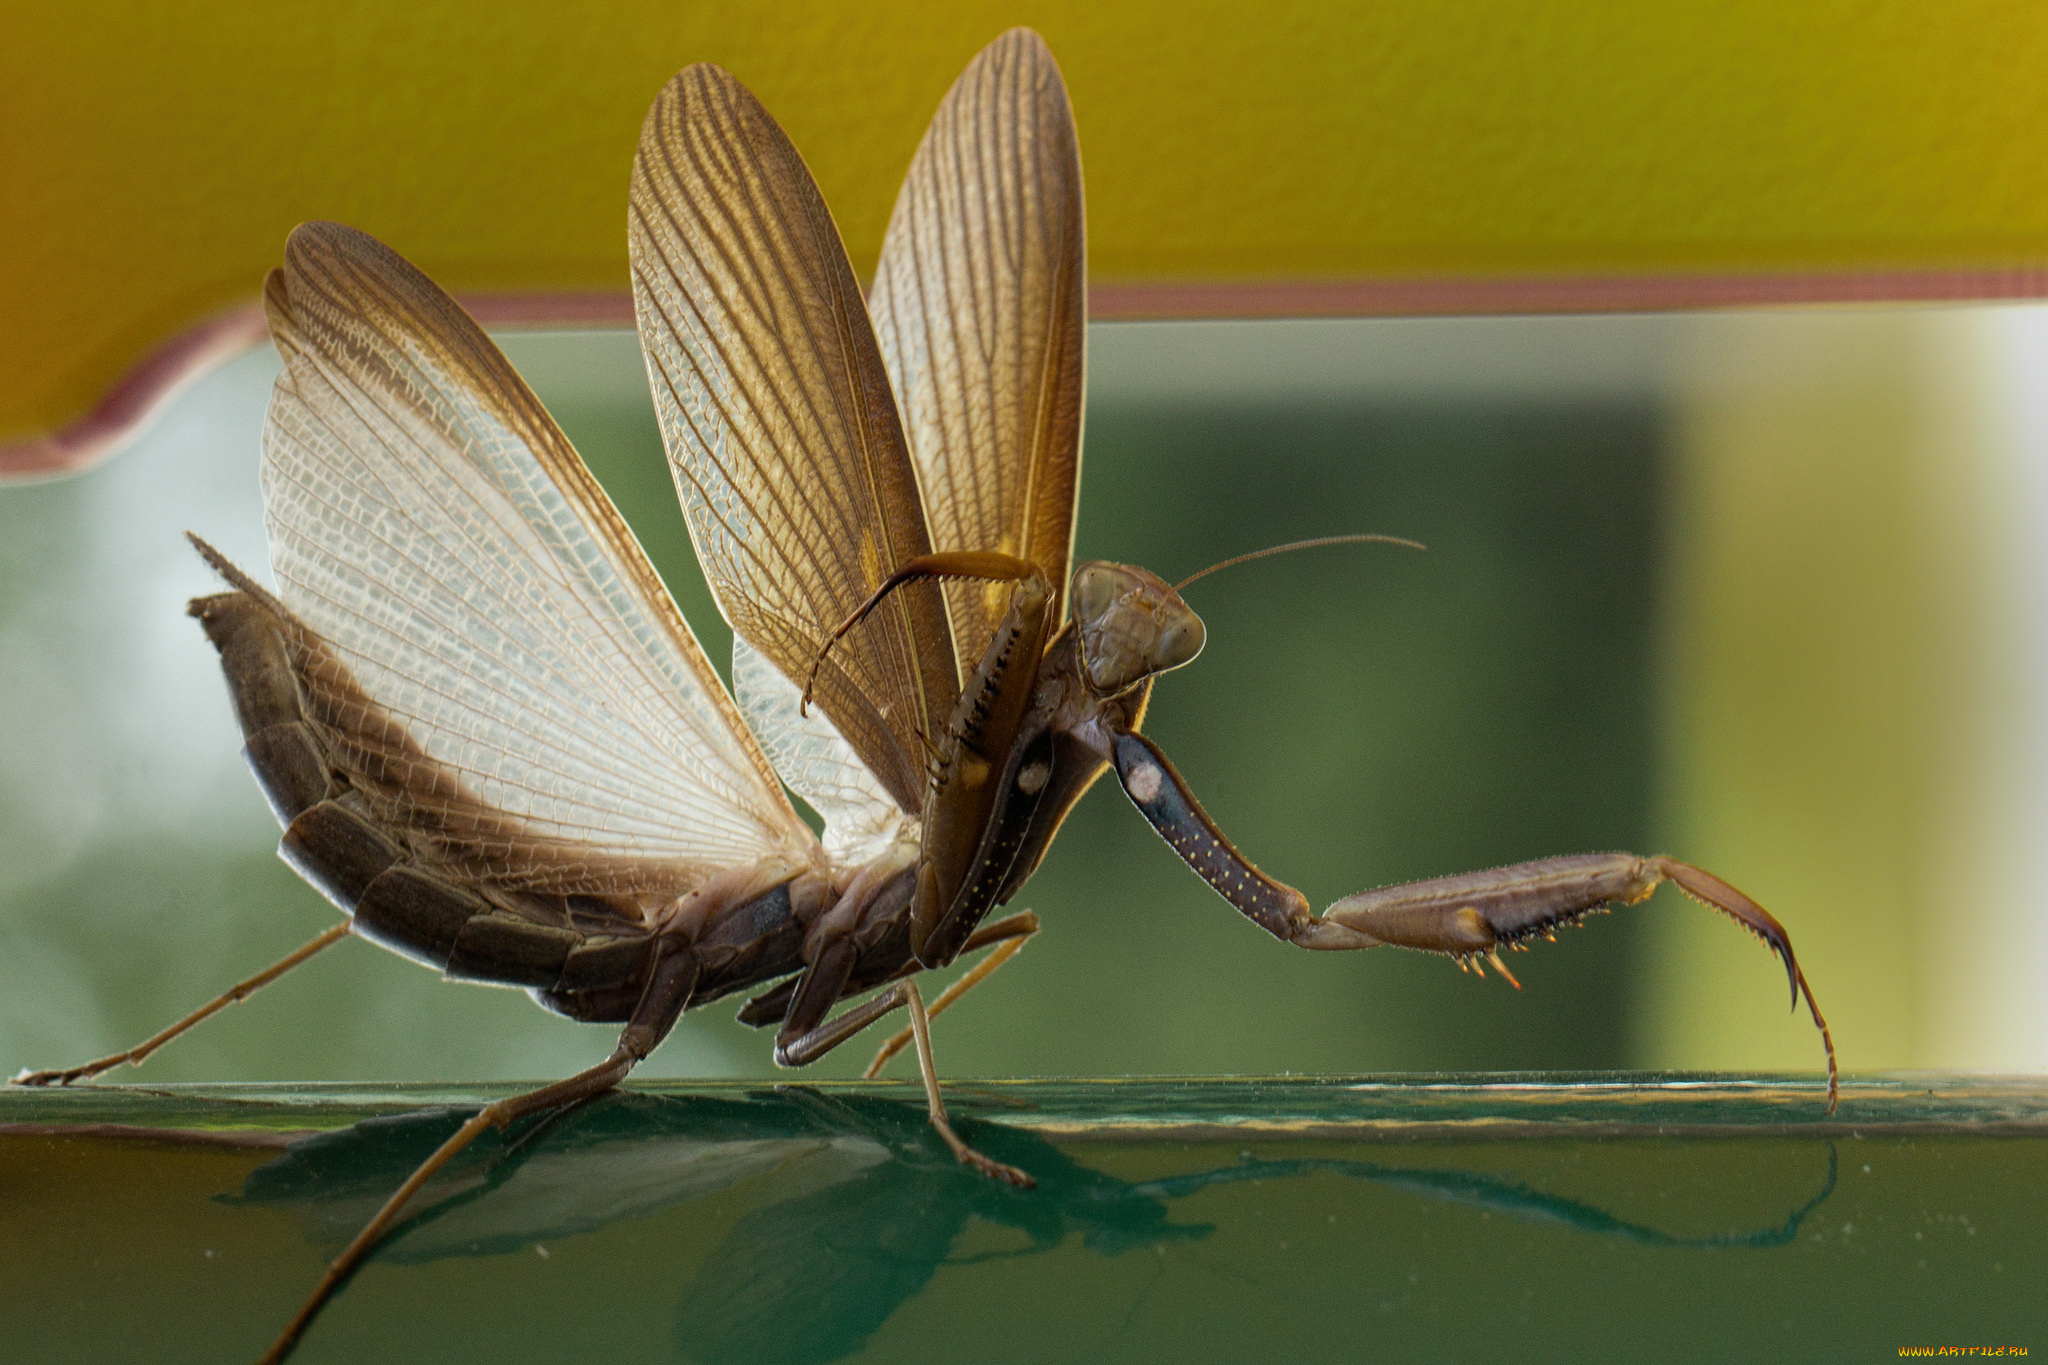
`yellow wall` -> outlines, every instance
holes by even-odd
[[[752,85],[805,149],[862,265],[873,258],[901,170],[937,98],[970,54],[1006,25],[1029,22],[1048,36],[1073,90],[1088,173],[1094,276],[1100,282],[2038,266],[2047,260],[2048,8],[2014,3],[1536,3],[1532,0],[1379,3],[797,3],[745,6],[626,0],[581,3],[167,4],[79,7],[6,0],[0,32],[0,441],[78,417],[141,353],[217,309],[249,300],[295,221],[336,216],[382,235],[455,290],[624,289],[623,189],[639,121],[659,84],[686,61],[717,59]]]

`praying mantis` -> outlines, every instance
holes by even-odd
[[[570,1019],[624,1026],[611,1056],[572,1077],[481,1109],[415,1170],[341,1254],[266,1358],[277,1361],[427,1180],[481,1132],[618,1086],[689,1008],[748,990],[742,1021],[776,1028],[775,1061],[802,1067],[901,1009],[909,1022],[876,1059],[914,1047],[932,1126],[961,1163],[1018,1187],[1033,1177],[965,1144],[947,1121],[928,1020],[1006,961],[1040,926],[1029,910],[991,919],[1031,877],[1075,802],[1105,772],[1195,873],[1280,942],[1320,952],[1398,945],[1508,970],[1499,953],[1608,905],[1639,903],[1665,880],[1756,934],[1780,959],[1826,1041],[1833,1107],[1834,1046],[1779,921],[1721,878],[1666,856],[1579,854],[1367,891],[1313,913],[1302,893],[1262,872],[1228,840],[1142,725],[1155,678],[1196,659],[1206,632],[1175,586],[1134,565],[1070,561],[1079,468],[1086,305],[1082,177],[1072,115],[1058,68],[1038,35],[1018,28],[977,55],[939,106],[900,194],[872,287],[863,295],[816,184],[786,135],[747,89],[716,65],[689,66],[663,88],[643,126],[628,199],[635,310],[669,462],[699,559],[735,638],[730,693],[614,506],[530,389],[456,301],[382,242],[336,223],[301,225],[264,289],[271,334],[284,360],[265,425],[262,473],[274,593],[194,538],[230,589],[190,605],[221,658],[251,767],[285,830],[280,853],[346,917],[286,959],[130,1051],[18,1082],[69,1083],[142,1058],[193,1024],[354,932],[458,979],[518,987]],[[928,1006],[916,978],[986,949],[989,955]],[[813,834],[787,792],[824,817]]]

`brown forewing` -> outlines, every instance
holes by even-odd
[[[827,636],[900,564],[931,549],[923,509],[869,318],[829,212],[793,145],[749,91],[716,66],[700,63],[679,73],[660,94],[643,127],[630,190],[629,236],[637,314],[671,465],[702,565],[734,629],[798,685],[807,677]],[[903,810],[916,813],[923,803],[926,742],[947,719],[960,683],[939,588],[927,582],[898,592],[836,647],[816,683],[815,701]]]
[[[894,209],[870,301],[882,354],[895,386],[936,549],[1000,551],[1036,562],[1054,586],[1053,620],[1060,620],[1074,523],[1082,408],[1085,301],[1084,217],[1078,148],[1067,94],[1052,55],[1039,35],[1021,27],[1001,35],[971,62],[942,102],[915,156]],[[948,584],[948,606],[962,677],[972,669],[1002,616],[1009,594],[1001,585]]]

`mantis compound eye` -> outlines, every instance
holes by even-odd
[[[1118,575],[1107,565],[1091,563],[1083,566],[1076,572],[1073,582],[1073,619],[1083,627],[1098,620],[1114,604],[1119,588]]]
[[[1190,662],[1199,655],[1206,641],[1206,630],[1203,622],[1193,612],[1184,607],[1161,632],[1150,654],[1149,663],[1153,672],[1163,672],[1178,668]]]

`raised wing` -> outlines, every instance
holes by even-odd
[[[630,190],[629,239],[639,328],[670,461],[700,561],[735,631],[789,679],[806,679],[825,639],[896,567],[931,548],[922,505],[867,312],[830,215],[794,147],[752,94],[719,67],[699,63],[680,72],[660,94],[643,127]],[[927,582],[897,593],[833,651],[815,686],[817,703],[902,811],[916,813],[924,800],[925,746],[947,719],[960,685],[941,590]]]
[[[732,688],[746,723],[785,782],[824,817],[823,846],[836,865],[858,865],[880,856],[892,845],[911,836],[913,818],[901,809],[819,708],[802,708],[800,689],[739,635],[734,635]]]
[[[265,290],[271,330],[284,360],[264,430],[263,482],[272,566],[283,603],[318,634],[348,674],[325,696],[319,670],[301,678],[311,716],[330,730],[383,820],[430,833],[444,857],[501,884],[566,891],[684,890],[717,870],[783,857],[805,861],[815,846],[632,533],[540,403],[472,319],[420,272],[368,235],[332,223],[299,227]]]
[[[1058,621],[1069,571],[1081,432],[1086,304],[1082,180],[1071,109],[1053,56],[1037,33],[1017,27],[997,38],[971,62],[942,102],[913,160],[894,210],[869,302],[881,350],[898,398],[936,550],[997,550],[1038,563],[1054,587],[1054,619]],[[962,676],[972,669],[1000,620],[1009,595],[1004,585],[952,584],[945,589]]]

